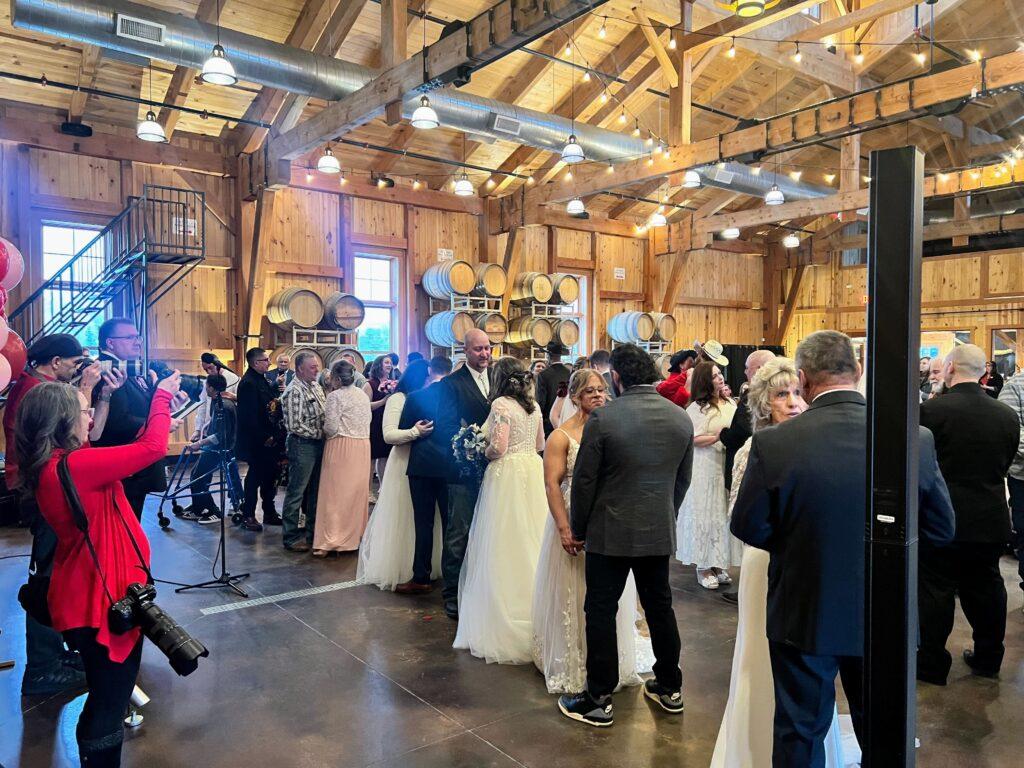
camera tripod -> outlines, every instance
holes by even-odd
[[[176,593],[196,589],[229,588],[244,599],[249,595],[235,583],[249,577],[249,573],[233,575],[227,572],[226,556],[226,543],[227,497],[229,486],[232,491],[232,503],[234,507],[242,489],[234,487],[232,467],[234,463],[227,448],[217,449],[217,466],[199,478],[212,477],[214,473],[219,473],[220,531],[217,560],[220,565],[220,574],[210,580],[193,584],[184,584],[176,582],[164,582],[177,586]],[[218,395],[210,401],[211,413],[210,424],[217,428],[218,446],[230,445],[224,433],[225,424],[222,398]],[[166,527],[163,523],[161,518],[161,527]]]

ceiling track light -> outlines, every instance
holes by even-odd
[[[220,27],[219,23],[221,6],[220,0],[216,2],[217,34],[217,39],[210,56],[204,63],[200,75],[201,81],[205,83],[228,86],[236,84],[238,80],[233,66],[226,56],[224,48],[220,45]]]

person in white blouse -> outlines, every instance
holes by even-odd
[[[331,376],[334,389],[327,395],[323,430],[325,441],[321,470],[312,552],[316,557],[326,557],[329,552],[344,552],[358,550],[367,521],[369,502],[369,490],[365,482],[370,463],[370,400],[355,384],[355,367],[342,359],[331,367]]]
[[[357,567],[357,582],[375,585],[384,590],[391,590],[412,580],[415,544],[414,510],[407,473],[411,443],[432,433],[433,423],[421,420],[408,429],[399,429],[399,423],[407,397],[430,383],[429,366],[425,360],[417,360],[409,364],[384,407],[383,424],[383,439],[393,447],[385,468],[376,504],[364,536]],[[442,524],[435,518],[432,578],[439,578]]]

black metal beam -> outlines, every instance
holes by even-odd
[[[913,767],[916,712],[918,465],[920,305],[924,156],[915,146],[872,152],[868,244],[867,384],[868,388],[866,480],[867,500],[865,576],[864,673],[864,768],[909,768]]]

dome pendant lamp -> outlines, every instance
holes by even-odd
[[[224,48],[220,45],[220,29],[219,25],[220,11],[220,0],[217,1],[217,41],[213,48],[210,57],[204,62],[199,78],[205,83],[230,86],[238,81],[233,65],[226,57]]]

